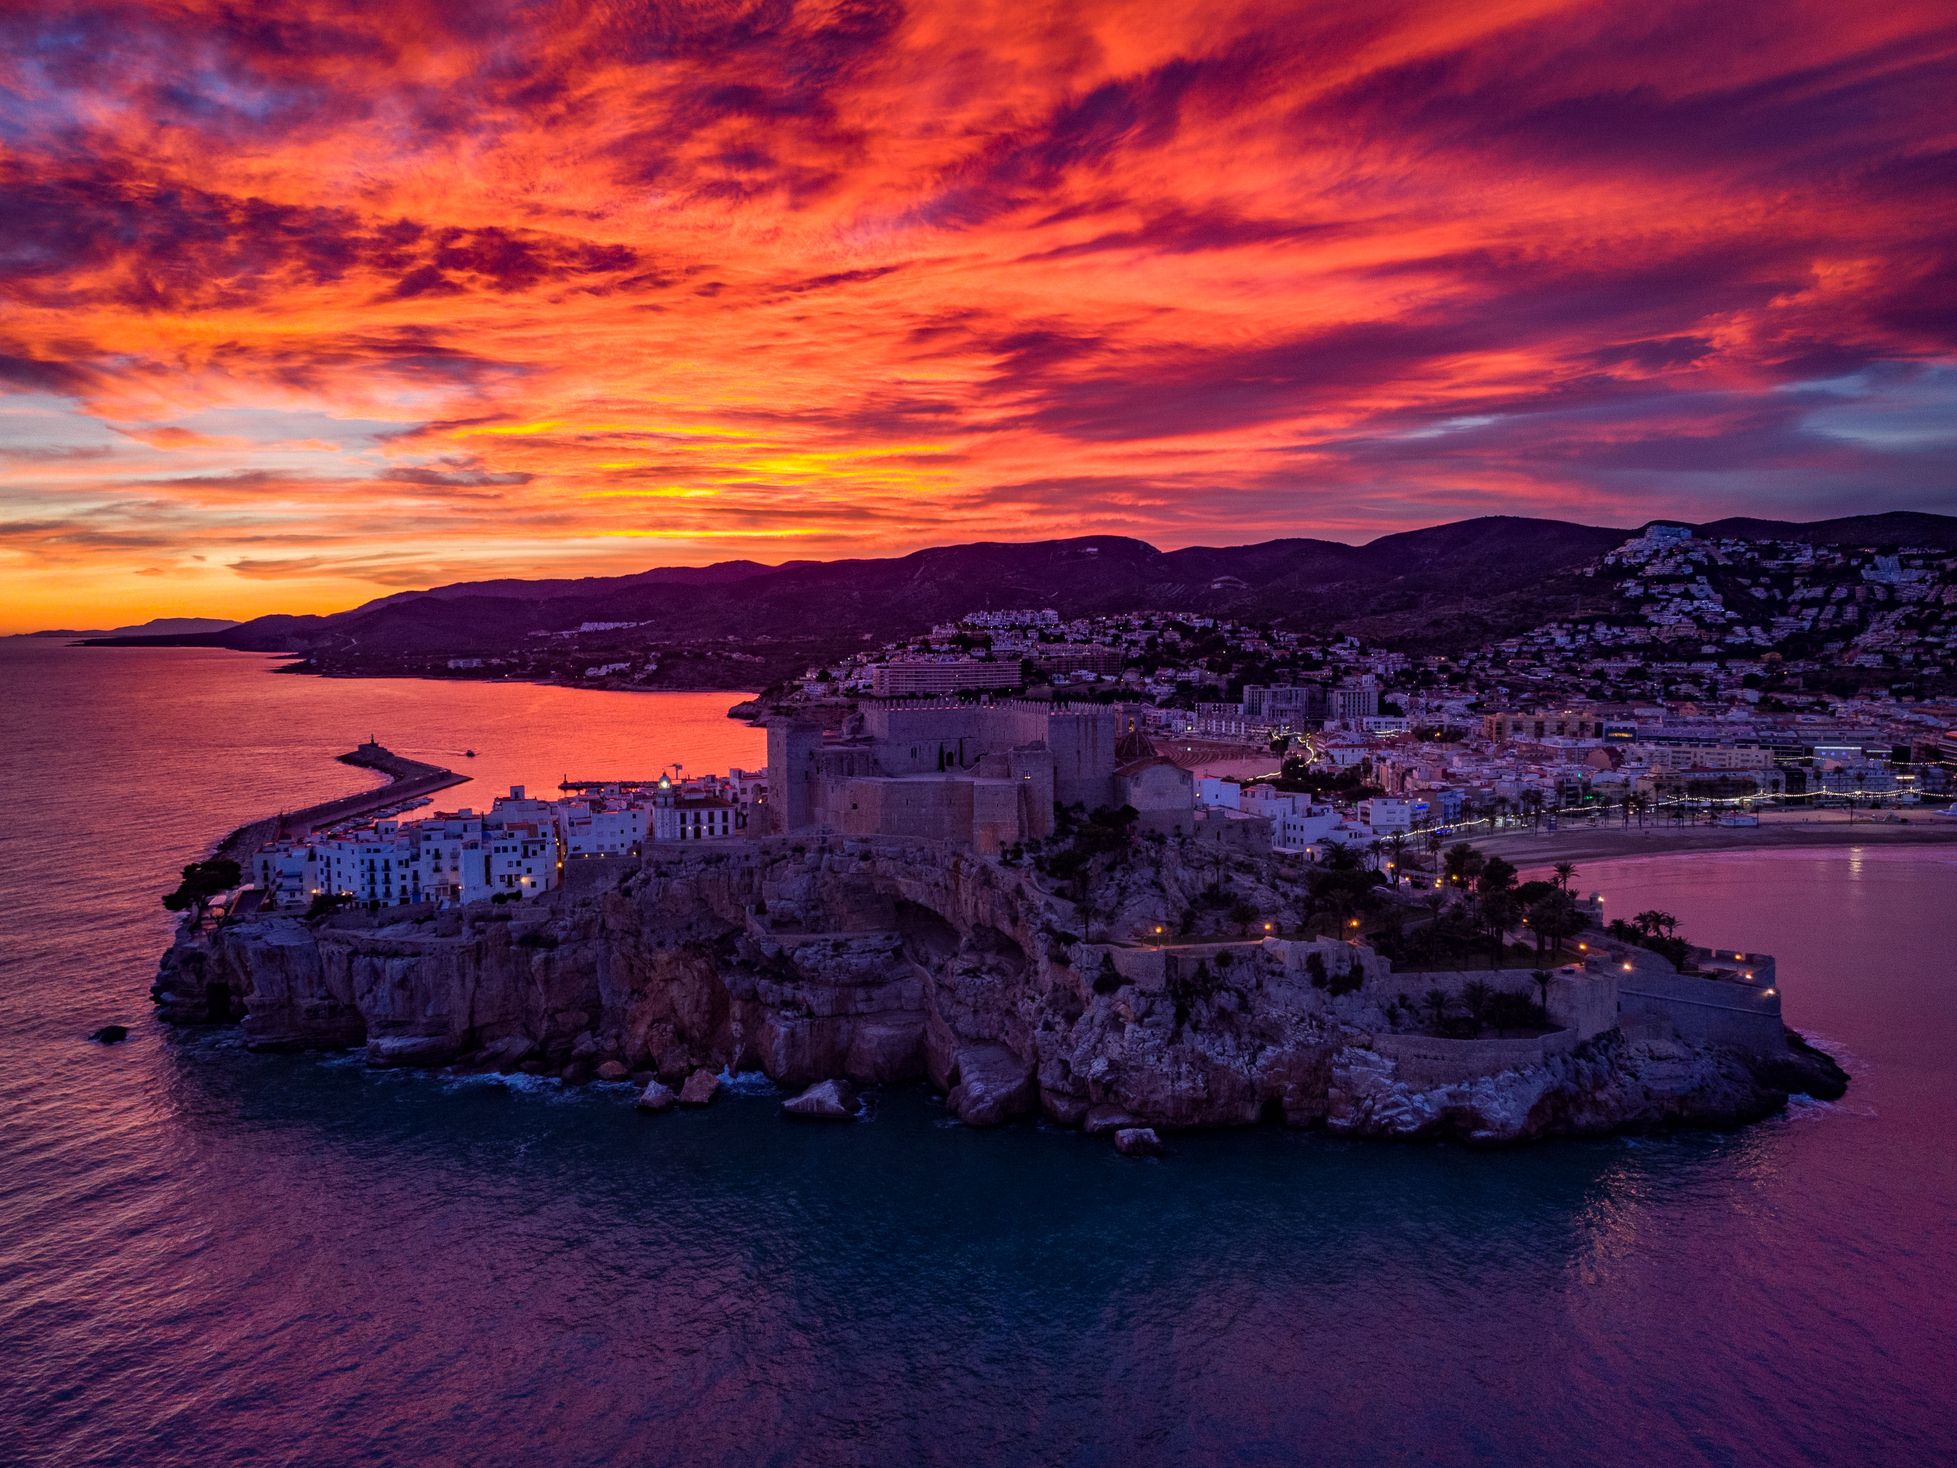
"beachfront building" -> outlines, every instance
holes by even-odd
[[[1413,829],[1417,818],[1425,814],[1424,804],[1404,799],[1374,798],[1359,802],[1357,809],[1358,819],[1377,836],[1404,835]]]
[[[971,690],[1018,689],[1024,681],[1019,662],[963,657],[909,657],[890,659],[871,668],[871,694],[878,698],[945,694]]]

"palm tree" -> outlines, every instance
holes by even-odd
[[[1647,937],[1663,936],[1669,939],[1674,935],[1679,922],[1679,918],[1662,910],[1652,909],[1637,913],[1631,920],[1632,926],[1639,932]]]
[[[1514,895],[1518,870],[1504,858],[1496,857],[1488,860],[1476,879],[1475,894],[1480,913],[1491,947],[1491,962],[1499,964],[1508,927],[1516,915]]]
[[[1484,860],[1479,852],[1469,843],[1459,842],[1447,849],[1444,859],[1444,870],[1449,881],[1457,885],[1465,884],[1481,870]]]
[[[1423,998],[1434,1028],[1438,1029],[1444,1020],[1448,1001],[1448,996],[1444,990],[1437,987],[1428,990]]]
[[[1552,868],[1556,885],[1567,894],[1571,889],[1571,883],[1578,869],[1572,862],[1564,861],[1555,864]]]
[[[1548,990],[1553,977],[1552,973],[1545,969],[1536,969],[1531,976],[1539,991],[1539,1002],[1546,1015]]]
[[[1577,936],[1587,927],[1587,920],[1575,901],[1566,891],[1556,890],[1546,894],[1529,908],[1529,921],[1536,938],[1539,963],[1545,944],[1551,948],[1553,958],[1560,962],[1563,940]]]

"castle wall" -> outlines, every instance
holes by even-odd
[[[885,835],[940,841],[968,841],[973,827],[973,782],[951,778],[915,777],[894,779],[878,776],[848,778],[838,783],[827,802],[827,826],[850,835]]]
[[[972,818],[970,834],[975,849],[984,854],[994,854],[1004,847],[1024,840],[1027,834],[1027,795],[1021,783],[1011,778],[972,781]]]
[[[1506,1070],[1518,1070],[1541,1065],[1552,1055],[1568,1053],[1578,1043],[1574,1032],[1565,1029],[1534,1037],[1458,1039],[1413,1034],[1381,1033],[1374,1035],[1371,1048],[1395,1062],[1398,1076],[1409,1085],[1421,1089],[1464,1083]]]
[[[863,710],[864,729],[875,743],[878,767],[887,775],[925,774],[958,769],[989,752],[1002,750],[1022,741],[1013,737],[1011,721],[1001,718],[999,710],[984,705],[928,706],[870,705]]]
[[[1116,801],[1138,811],[1141,829],[1186,835],[1192,831],[1194,819],[1193,783],[1187,771],[1168,763],[1152,763],[1130,774],[1117,777]]]
[[[1727,1045],[1761,1056],[1780,1055],[1786,1047],[1779,995],[1763,986],[1643,970],[1621,976],[1618,985],[1620,1013],[1626,1016],[1644,1016],[1665,1021],[1684,1039],[1696,1042]]]

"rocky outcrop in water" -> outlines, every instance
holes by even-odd
[[[779,838],[751,843],[659,850],[645,860],[578,863],[566,887],[524,903],[440,912],[339,913],[318,921],[268,914],[181,936],[160,970],[155,997],[170,1019],[240,1021],[248,1044],[263,1048],[363,1048],[374,1065],[460,1066],[584,1077],[656,1073],[640,1104],[705,1104],[721,1071],[759,1070],[787,1087],[929,1080],[966,1124],[988,1126],[1035,1113],[1096,1133],[1281,1122],[1375,1137],[1453,1136],[1483,1142],[1755,1118],[1783,1105],[1790,1088],[1827,1092],[1831,1062],[1804,1047],[1765,1057],[1683,1040],[1652,1019],[1499,1055],[1473,1074],[1448,1075],[1448,1042],[1422,1038],[1418,1055],[1406,1048],[1407,984],[1367,950],[1340,943],[1223,942],[1166,950],[1103,939],[1152,931],[1215,887],[1214,857],[1171,839],[1142,852],[1088,890],[1056,891],[1030,869],[917,842]],[[1283,910],[1282,872],[1246,857],[1230,875],[1233,891],[1261,911]],[[1328,962],[1352,984],[1336,992],[1321,981]]]
[[[812,1085],[796,1096],[782,1103],[783,1115],[803,1120],[848,1121],[856,1119],[858,1102],[854,1089],[847,1081],[825,1080]]]

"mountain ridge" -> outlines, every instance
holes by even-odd
[[[631,644],[780,652],[778,661],[900,637],[988,608],[1049,605],[1068,617],[1157,610],[1348,632],[1390,645],[1448,647],[1506,634],[1594,604],[1599,590],[1579,572],[1640,531],[1533,517],[1489,516],[1392,533],[1358,545],[1306,537],[1164,551],[1133,537],[1092,535],[1040,541],[981,541],[925,548],[898,556],[768,564],[739,560],[605,577],[466,581],[387,596],[337,614],[265,616],[211,633],[92,638],[92,645],[211,646],[301,655],[318,671],[398,671],[434,660],[462,661],[555,641],[575,650],[592,638],[594,654]],[[1898,512],[1804,523],[1735,518],[1692,527],[1715,538],[1884,546],[1913,544],[1957,548],[1957,517]]]

